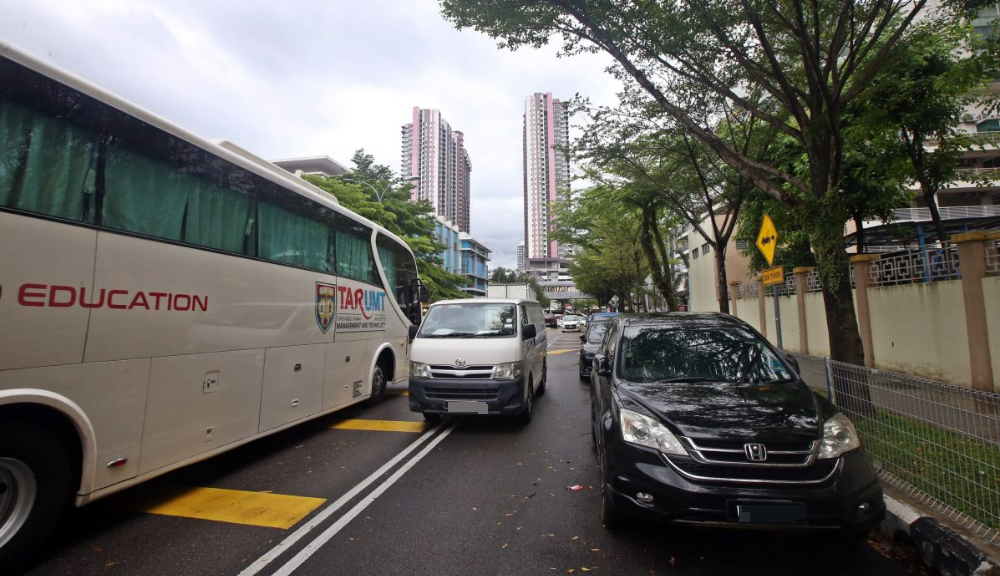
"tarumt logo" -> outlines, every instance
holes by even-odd
[[[339,304],[339,309],[343,311],[352,312],[359,312],[366,320],[371,319],[374,312],[384,312],[385,308],[385,293],[377,290],[354,289],[344,286],[338,286]]]

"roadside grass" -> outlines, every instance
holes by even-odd
[[[996,445],[880,408],[872,418],[856,420],[855,424],[867,453],[885,471],[947,505],[995,530],[1000,530],[1000,448]]]

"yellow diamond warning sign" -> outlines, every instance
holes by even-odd
[[[763,222],[755,244],[767,260],[769,266],[773,265],[774,254],[777,241],[777,231],[769,215],[765,214],[763,218]]]

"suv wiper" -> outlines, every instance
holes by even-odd
[[[698,382],[733,382],[732,380],[713,377],[675,377],[673,378],[668,378],[655,381],[655,383],[675,383]]]

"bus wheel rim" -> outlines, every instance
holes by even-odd
[[[37,493],[37,482],[34,474],[29,466],[20,460],[0,457],[0,548],[6,545],[18,532],[29,518],[34,505]]]

